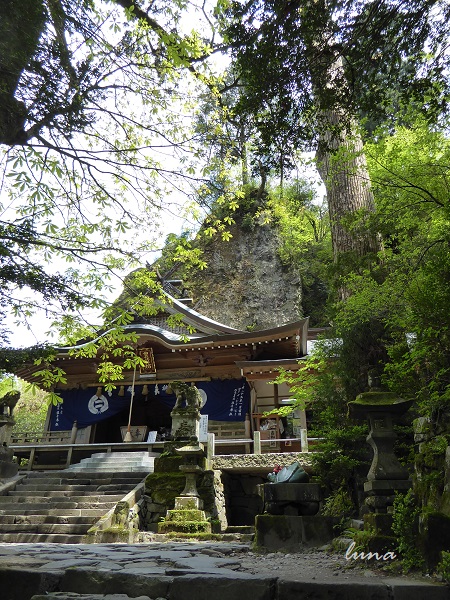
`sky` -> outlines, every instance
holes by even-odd
[[[6,321],[7,326],[10,331],[9,342],[12,347],[26,347],[47,341],[51,343],[55,343],[55,339],[48,334],[52,319],[47,317],[44,308],[28,318],[28,324],[17,324],[16,319],[11,315]],[[181,234],[182,230],[191,227],[192,223],[188,221],[181,215],[182,211],[180,207],[179,216],[173,210],[169,213],[160,212],[161,228],[161,246],[169,233]],[[294,175],[304,177],[310,181],[316,191],[318,201],[322,201],[325,194],[325,189],[313,165],[306,163],[303,167],[299,167],[299,170]],[[121,280],[117,279],[112,292],[107,295],[108,301],[114,301],[120,294],[122,290]],[[160,250],[147,254],[146,261],[150,264],[160,256]],[[66,262],[61,262],[60,268],[63,269],[67,267]],[[306,161],[311,160],[312,154],[305,156]],[[129,235],[136,235],[135,230],[130,230]],[[59,268],[57,264],[52,266],[56,269]],[[123,275],[128,274],[124,271]]]
[[[38,310],[35,315],[29,317],[27,325],[16,323],[16,319],[12,316],[7,319],[6,325],[10,331],[9,340],[10,345],[14,347],[25,347],[48,341],[55,343],[54,339],[47,335],[52,319],[46,317],[45,306],[42,310]],[[187,222],[182,215],[183,210],[179,204],[179,209],[168,213],[161,212],[159,216],[161,227],[161,247],[168,233],[179,234],[185,228],[191,228],[192,224]],[[183,29],[188,30],[199,27],[198,15],[192,15],[184,18],[182,22]],[[311,177],[316,181],[315,185],[320,200],[324,194],[323,188],[317,181],[318,177],[312,168],[307,168],[305,172],[307,177]],[[118,278],[112,292],[108,294],[107,300],[113,301],[120,293],[122,289],[121,280]],[[67,266],[66,262],[55,263],[51,266],[54,272],[58,270],[64,270]],[[145,258],[145,262],[151,263],[159,256],[159,252],[151,252]],[[225,59],[217,54],[217,68],[223,68]],[[130,230],[126,235],[137,236],[136,231]],[[7,220],[7,215],[2,215],[3,220]],[[174,160],[167,156],[166,161]],[[177,199],[181,203],[181,198]],[[180,164],[175,166],[179,168]]]

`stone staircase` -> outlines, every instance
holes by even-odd
[[[144,472],[147,474],[154,471],[154,459],[159,455],[155,453],[150,456],[148,452],[145,451],[141,452],[107,452],[94,454],[89,458],[83,459],[78,463],[70,466],[65,472],[115,472],[119,471],[127,473],[132,472]]]
[[[14,489],[0,496],[0,542],[13,543],[47,542],[76,544],[84,542],[87,531],[142,481],[153,469],[153,457],[149,457],[147,453],[107,453],[93,456],[62,471],[31,472],[18,482]]]

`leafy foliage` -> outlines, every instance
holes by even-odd
[[[13,428],[13,433],[26,431],[40,433],[44,431],[48,407],[48,403],[46,399],[46,393],[42,390],[33,388],[29,390],[26,383],[19,380],[21,392],[21,397],[15,408],[14,416],[15,424]]]
[[[67,334],[70,322],[80,331],[83,321],[77,313],[87,307],[96,313],[107,308],[107,294],[120,280],[122,273],[136,266],[157,245],[160,210],[169,207],[168,190],[180,189],[180,181],[198,179],[195,173],[182,173],[175,161],[193,150],[194,141],[188,128],[189,120],[182,112],[190,106],[190,89],[187,80],[180,86],[180,74],[185,72],[202,81],[208,71],[194,62],[209,55],[208,43],[194,33],[184,34],[179,27],[180,16],[187,5],[177,2],[157,2],[143,8],[130,0],[110,2],[99,0],[26,0],[19,4],[6,0],[0,8],[0,70],[2,78],[0,89],[0,190],[2,194],[0,230],[0,307],[5,313],[10,307],[18,319],[25,323],[37,308],[45,306],[48,315],[59,325],[63,321],[61,335]],[[156,154],[167,151],[174,155],[173,164]]]
[[[393,524],[392,529],[397,538],[399,552],[401,553],[403,565],[406,571],[416,568],[423,568],[423,558],[417,545],[418,525],[420,510],[416,503],[411,489],[404,495],[398,494],[394,502]]]
[[[301,275],[303,313],[310,317],[310,326],[315,327],[328,325],[327,302],[330,291],[329,281],[332,258],[331,249],[330,227],[326,203],[319,204],[313,189],[306,180],[297,179],[282,187],[271,191],[271,199],[269,203],[269,207],[273,214],[273,219],[277,222],[281,242],[280,253],[281,260],[286,264],[295,264]]]
[[[448,8],[436,1],[424,2],[419,0],[380,2],[338,0],[330,3],[324,0],[300,2],[276,2],[272,0],[255,0],[247,3],[227,2],[221,4],[223,12],[222,23],[225,39],[231,43],[245,90],[240,103],[241,110],[254,115],[261,137],[261,148],[266,155],[272,153],[278,137],[283,136],[285,142],[284,151],[286,155],[317,138],[323,123],[323,112],[341,106],[349,117],[362,111],[374,119],[393,120],[399,117],[399,105],[411,106],[411,97],[415,106],[432,118],[437,119],[445,108],[448,80],[445,70],[449,56],[442,50],[448,35]],[[345,67],[341,70],[335,67],[339,64]]]
[[[281,410],[289,411],[298,406],[305,408],[312,414],[309,436],[319,438],[315,448],[320,452],[312,454],[314,471],[328,495],[337,493],[338,490],[352,490],[355,470],[367,457],[367,451],[363,442],[367,433],[367,426],[352,422],[349,417],[347,404],[353,397],[345,377],[347,365],[341,363],[337,356],[337,352],[342,345],[333,340],[324,340],[316,344],[313,353],[301,366],[297,374],[282,371],[276,380],[290,384],[291,393],[295,399],[293,405]]]
[[[442,577],[445,582],[450,583],[450,552],[442,551],[442,559],[437,566],[437,571]]]
[[[377,212],[372,219],[372,227],[383,234],[384,247],[379,264],[368,270],[363,268],[348,278],[347,284],[352,293],[346,304],[339,309],[341,319],[350,326],[370,320],[379,324],[378,349],[374,345],[372,352],[384,369],[384,382],[400,395],[414,395],[420,403],[422,414],[432,416],[435,420],[448,406],[450,356],[448,334],[450,324],[446,307],[449,301],[447,280],[449,275],[448,246],[448,199],[447,186],[449,155],[449,143],[443,134],[428,127],[423,121],[418,121],[413,128],[400,127],[396,133],[377,140],[376,144],[368,145],[368,158],[377,204]]]

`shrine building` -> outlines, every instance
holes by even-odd
[[[207,318],[189,306],[189,299],[175,298],[180,281],[171,281],[169,290],[163,291],[165,301],[159,301],[161,310],[156,316],[146,318],[145,323],[136,322],[126,326],[124,330],[134,332],[137,337],[137,350],[145,363],[145,369],[124,371],[124,379],[118,382],[114,391],[107,391],[98,380],[97,370],[100,358],[78,358],[70,354],[78,347],[57,349],[55,365],[66,373],[67,382],[54,390],[64,401],[49,410],[46,426],[49,440],[83,445],[122,444],[127,430],[131,432],[133,443],[162,443],[170,434],[171,420],[170,413],[176,399],[167,384],[176,380],[196,384],[202,396],[202,429],[216,435],[216,454],[251,453],[255,430],[260,432],[261,452],[286,452],[307,451],[307,421],[305,411],[297,410],[287,419],[276,414],[266,417],[267,413],[290,402],[289,385],[273,383],[280,368],[290,371],[298,370],[300,360],[306,356],[308,340],[315,339],[319,330],[308,330],[308,318],[260,331],[242,331]],[[38,381],[34,374],[42,367],[27,366],[15,374],[28,381]],[[183,315],[183,324],[171,327],[166,319],[173,314]],[[11,441],[16,445],[25,442],[19,438]]]

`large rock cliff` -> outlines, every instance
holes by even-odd
[[[280,325],[303,317],[301,302],[301,277],[294,265],[283,265],[279,256],[280,239],[275,226],[269,224],[263,225],[257,224],[250,228],[243,228],[238,222],[228,228],[233,237],[227,242],[217,236],[202,245],[207,268],[194,274],[183,276],[185,287],[193,298],[195,309],[208,317],[239,329],[258,330]]]

